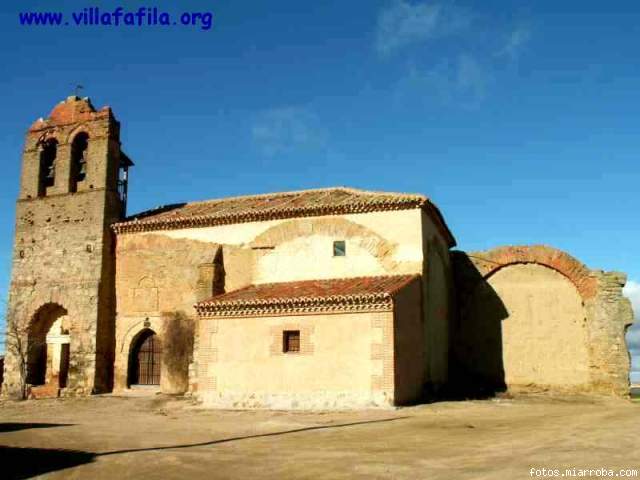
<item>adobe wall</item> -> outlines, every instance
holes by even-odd
[[[625,340],[626,329],[633,321],[630,303],[621,295],[626,279],[624,274],[591,270],[566,253],[547,246],[505,247],[477,253],[453,252],[456,278],[458,311],[452,346],[452,362],[455,366],[454,382],[458,390],[547,389],[558,391],[581,391],[626,396],[629,391],[629,355]]]
[[[221,317],[203,318],[200,323],[199,346],[198,396],[205,406],[221,408],[324,409],[361,408],[393,405],[393,312],[359,313],[248,317]],[[283,330],[300,330],[300,353],[283,353]]]
[[[422,300],[423,290],[421,280],[416,280],[403,288],[394,299],[394,404],[399,405],[404,405],[416,402],[421,398],[423,394],[425,371],[425,349],[423,319],[423,305]]]
[[[448,380],[449,348],[449,336],[452,296],[452,277],[450,261],[449,248],[447,241],[427,214],[422,212],[423,260],[423,287],[424,309],[423,336],[425,343],[425,381],[430,388],[436,391],[446,384]]]
[[[254,260],[243,267],[250,272],[247,283],[264,283],[333,278],[347,278],[361,276],[418,273],[422,273],[422,239],[420,209],[409,210],[277,220],[157,232],[155,233],[176,239],[188,239],[233,246],[253,252]],[[347,257],[332,257],[333,240],[347,239]]]

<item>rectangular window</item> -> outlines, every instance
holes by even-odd
[[[346,256],[346,243],[343,239],[339,241],[334,241],[333,244],[333,256],[336,257],[341,257]]]
[[[300,330],[295,331],[292,330],[288,331],[283,331],[283,353],[296,353],[300,352]]]

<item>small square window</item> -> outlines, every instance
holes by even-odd
[[[296,353],[300,352],[300,331],[298,330],[294,331],[283,331],[283,353]]]
[[[333,244],[333,256],[336,257],[341,257],[346,256],[346,243],[343,239],[339,241],[334,241]]]

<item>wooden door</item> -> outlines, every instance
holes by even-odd
[[[137,355],[137,383],[141,385],[160,385],[161,354],[161,345],[160,341],[154,333],[150,333],[143,341],[140,345]]]

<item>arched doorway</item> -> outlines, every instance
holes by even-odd
[[[66,309],[57,304],[50,303],[43,306],[37,311],[32,320],[29,328],[27,350],[27,383],[33,385],[52,385],[56,387],[63,388],[67,386],[67,379],[69,367],[69,354],[70,338],[69,331],[70,327]]]
[[[162,349],[161,342],[157,335],[151,329],[146,329],[136,336],[133,341],[131,346],[129,362],[128,382],[129,386],[134,385],[160,385]]]

